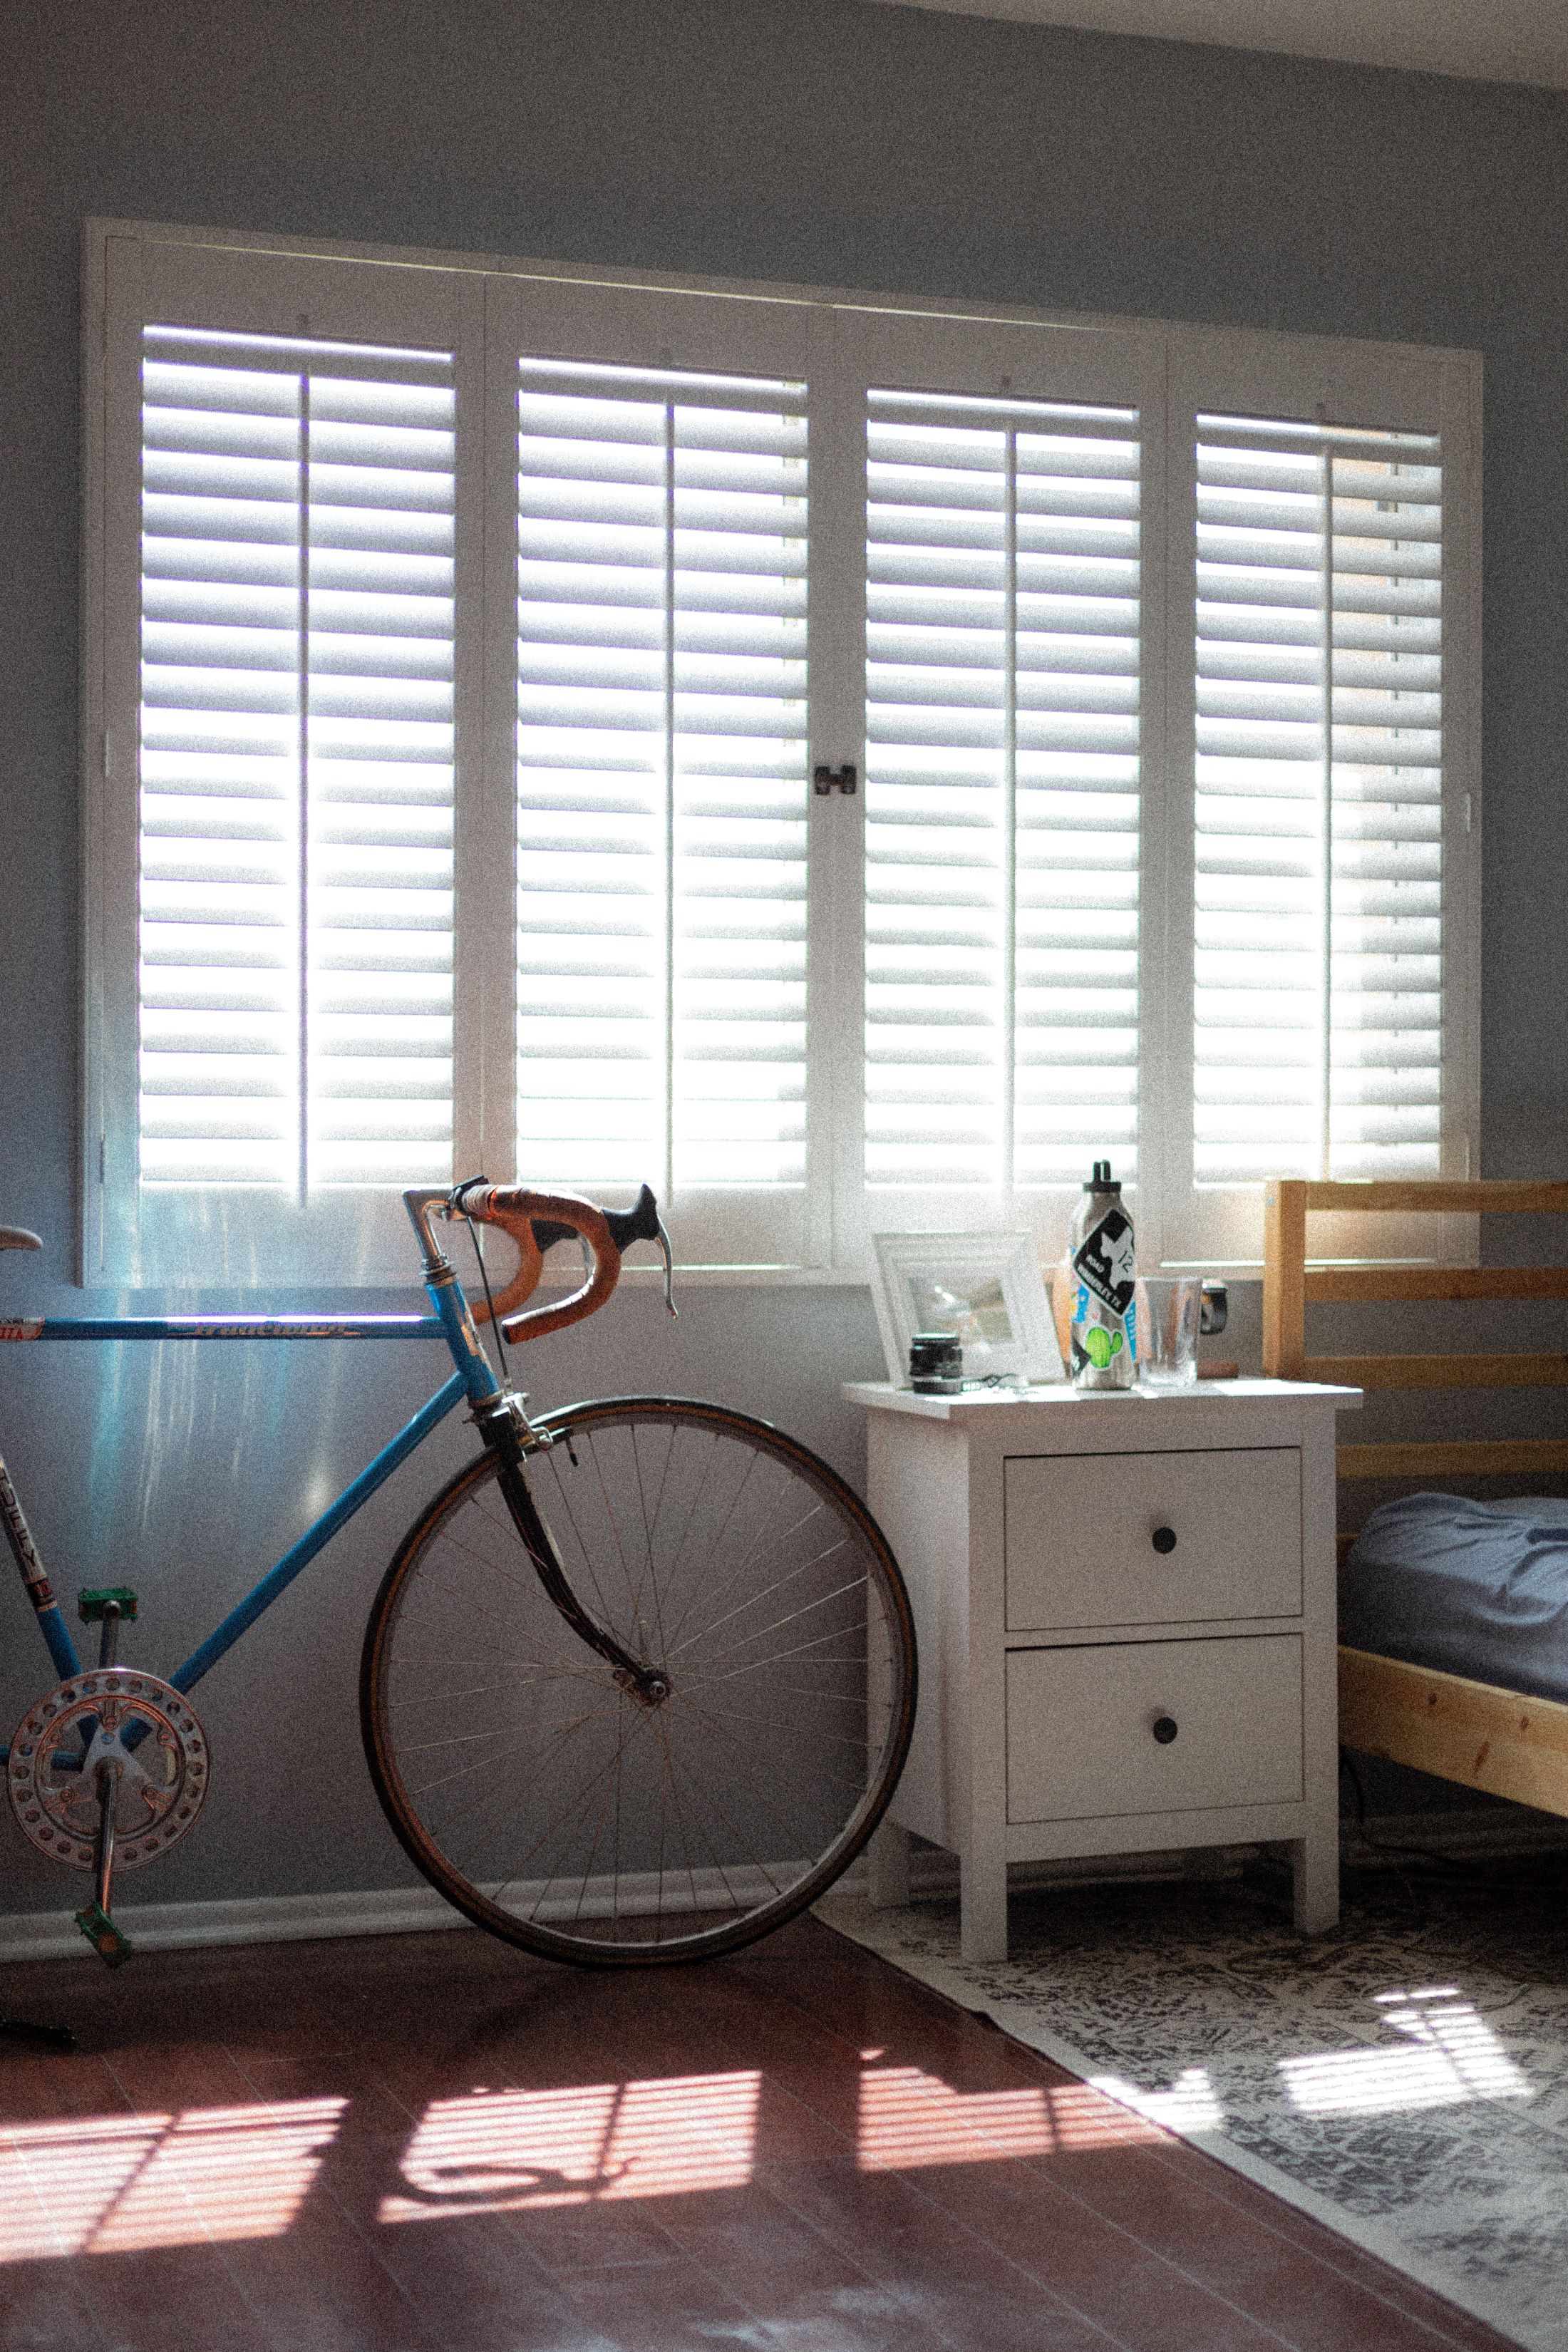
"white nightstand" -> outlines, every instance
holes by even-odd
[[[871,1854],[873,1901],[908,1900],[910,1832],[959,1854],[963,1955],[978,1961],[1005,1958],[1009,1863],[1268,1841],[1288,1842],[1294,1864],[1296,1923],[1307,1930],[1333,1925],[1339,1904],[1336,1667],[1335,1412],[1361,1402],[1360,1390],[1265,1381],[1204,1381],[1176,1396],[1079,1394],[1068,1388],[932,1399],[881,1383],[846,1384],[843,1398],[868,1409],[868,1499],[910,1584],[919,1639],[920,1700],[910,1759]]]

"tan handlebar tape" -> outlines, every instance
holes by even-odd
[[[600,1209],[580,1196],[542,1192],[525,1188],[490,1188],[467,1194],[462,1208],[470,1218],[500,1226],[518,1245],[520,1262],[515,1275],[494,1299],[494,1317],[508,1342],[541,1337],[584,1318],[606,1303],[617,1283],[622,1257]],[[536,1288],[542,1272],[542,1257],[533,1228],[534,1220],[564,1225],[586,1240],[594,1261],[585,1284],[559,1304],[519,1311]],[[476,1323],[490,1319],[489,1301],[471,1302]]]

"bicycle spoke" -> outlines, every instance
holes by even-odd
[[[588,1776],[588,1780],[583,1780],[576,1795],[566,1806],[562,1806],[562,1811],[555,1813],[555,1818],[545,1823],[545,1827],[541,1832],[529,1848],[529,1853],[524,1853],[524,1861],[528,1861],[538,1851],[538,1847],[545,1842],[545,1838],[550,1836],[565,1815],[577,1804],[581,1804],[581,1797],[583,1797],[583,1790],[592,1790],[595,1783],[595,1778],[597,1778],[597,1770]],[[510,1828],[510,1822],[517,1820],[517,1813],[521,1812],[521,1808],[531,1791],[531,1788],[524,1788],[524,1791],[508,1814],[505,1818],[505,1822],[508,1822],[508,1828]],[[563,1738],[557,1740],[557,1750],[563,1748],[567,1738],[572,1735],[572,1731],[580,1731],[584,1725],[580,1722],[572,1725]],[[475,1852],[470,1845],[466,1852],[466,1866]],[[467,1812],[472,1814],[472,1806],[468,1806]],[[508,1878],[508,1887],[513,1883]],[[515,1877],[515,1872],[512,1872],[512,1877]]]
[[[591,1793],[600,1777],[614,1772],[637,1727],[635,1707],[626,1702],[626,1719],[615,1752],[605,1764],[596,1767],[578,1791],[546,1827],[523,1855],[510,1874],[497,1890],[497,1897],[517,1881],[523,1868],[561,1822],[575,1811]],[[558,1874],[552,1873],[544,1883],[546,1889]]]
[[[744,1843],[742,1836],[721,1806],[717,1803],[710,1789],[698,1784],[688,1769],[688,1778],[700,1801],[738,1843]],[[750,1867],[761,1871],[777,1894],[785,1890],[773,1874],[773,1867],[752,1852],[749,1855]],[[730,1884],[727,1874],[721,1871],[728,1890]]]
[[[471,1543],[465,1541],[447,1529],[443,1539],[455,1549],[462,1552],[483,1569],[531,1595],[537,1590],[537,1572],[531,1570],[531,1576],[526,1578],[489,1559]],[[489,1521],[498,1534],[509,1532],[521,1548],[521,1540],[509,1518],[504,1528],[499,1521]],[[437,1583],[426,1567],[421,1569],[422,1582]],[[467,1604],[468,1597],[453,1591],[452,1596]]]
[[[704,1468],[703,1477],[688,1513],[679,1545],[670,1569],[669,1579],[673,1590],[675,1572],[684,1556],[693,1521],[719,1452],[720,1437],[715,1433],[709,1461]],[[727,1536],[729,1528],[754,1470],[756,1460],[754,1455],[748,1463],[717,1529],[710,1538],[710,1549],[714,1555]],[[686,1620],[684,1612],[669,1638],[675,1640]]]
[[[593,1867],[604,1832],[605,1823],[620,1787],[620,1774],[615,1768],[616,1759],[612,1759],[611,1768],[605,1777],[605,1797],[595,1826],[594,1839],[584,1870],[574,1917],[574,1924],[580,1922],[583,1906],[592,1876]]]
[[[521,1689],[546,1686],[560,1678],[563,1669],[549,1673],[534,1672],[513,1677],[503,1683],[474,1685],[453,1691],[400,1696],[389,1699],[389,1705],[401,1708],[448,1704],[456,1700],[482,1696],[505,1695]],[[587,1678],[592,1669],[574,1670],[576,1679]]]
[[[722,1616],[710,1621],[703,1630],[667,1654],[672,1658],[685,1649],[718,1631],[721,1626],[745,1613],[747,1610],[760,1605],[773,1595],[847,1548],[847,1539],[841,1537],[837,1541],[741,1602]]]
[[[785,1831],[786,1843],[802,1843],[808,1847],[811,1842],[809,1836],[803,1840],[796,1840],[792,1825],[775,1807],[771,1797],[761,1782],[749,1773],[744,1784],[749,1790],[756,1790],[761,1796],[763,1809]],[[727,1738],[737,1755],[742,1754],[740,1740],[718,1726],[721,1738]]]
[[[587,1443],[598,1481],[617,1555],[632,1607],[638,1644],[646,1655],[647,1646],[646,1633],[621,1538],[619,1524],[610,1501],[599,1456],[596,1434],[590,1433]]]
[[[848,1733],[835,1732],[814,1723],[807,1735],[814,1746],[822,1742],[847,1748],[863,1755],[867,1746],[866,1740]],[[700,1706],[692,1701],[693,1709],[706,1719],[710,1717],[716,1720],[727,1718],[740,1724],[751,1724],[754,1719],[754,1709],[729,1708],[709,1705]]]
[[[543,1756],[531,1759],[534,1770],[558,1750],[572,1735],[585,1724],[595,1719],[595,1712],[590,1712],[574,1718],[562,1728]],[[484,1801],[482,1792],[480,1797],[474,1801],[447,1824],[447,1834],[456,1822],[466,1818],[475,1809],[475,1805]],[[421,1789],[408,1791],[412,1797],[421,1796],[444,1784],[440,1780]],[[456,1774],[445,1777],[449,1779],[462,1776]],[[605,1710],[601,1709],[596,1712],[602,1717]]]
[[[710,1657],[699,1656],[695,1663],[700,1667],[724,1663],[767,1636],[829,1605],[848,1591],[864,1590],[867,1580],[860,1578],[817,1597],[744,1637],[731,1647]],[[845,1629],[840,1626],[820,1639],[839,1638]]]
[[[482,1731],[469,1734],[454,1734],[443,1740],[420,1742],[404,1746],[400,1752],[405,1756],[430,1752],[435,1749],[469,1745],[481,1740],[517,1736],[514,1726],[498,1726]]]
[[[658,1578],[654,1564],[654,1538],[658,1521],[658,1507],[651,1524],[648,1519],[641,1459],[637,1440],[637,1430],[634,1424],[631,1433],[631,1452],[644,1527],[645,1559],[647,1563],[660,1658],[666,1654],[662,1606]],[[665,1475],[667,1479],[674,1445],[673,1433],[666,1453]]]
[[[675,1809],[677,1823],[686,1855],[688,1883],[690,1894],[693,1912],[697,1911],[700,1906],[695,1874],[692,1865],[690,1841],[686,1827],[684,1812],[680,1805],[679,1791],[670,1779],[671,1800]]]
[[[857,1708],[864,1712],[867,1703],[865,1691],[836,1689],[825,1685],[787,1685],[777,1682],[770,1674],[771,1662],[762,1661],[756,1667],[741,1670],[744,1672],[768,1673],[769,1678],[765,1686],[768,1693],[809,1699],[816,1704]],[[719,1682],[735,1679],[732,1675],[713,1678],[711,1683],[682,1676],[681,1687],[682,1694],[689,1696],[696,1690],[707,1691]],[[754,1719],[755,1711],[754,1707],[745,1710],[734,1710],[737,1714],[744,1712]]]
[[[742,1675],[755,1674],[767,1674],[778,1664],[807,1654],[816,1645],[807,1643],[795,1649],[779,1653],[777,1656],[752,1661],[730,1668],[723,1673],[699,1678],[694,1682],[689,1677],[683,1678],[683,1687],[689,1690],[708,1688],[717,1684],[734,1680]],[[834,1660],[814,1662],[858,1666],[864,1662],[855,1654]],[[825,1640],[837,1637],[830,1634],[819,1637]]]
[[[576,1662],[582,1649],[580,1643],[574,1651],[561,1650],[559,1664],[553,1657],[538,1656],[521,1659],[497,1658],[477,1659],[429,1656],[423,1653],[389,1662],[397,1666],[440,1664],[465,1665],[500,1664],[545,1666],[561,1673],[594,1672],[596,1661],[579,1667]],[[405,1616],[400,1619],[400,1626],[412,1625],[417,1629],[440,1633],[446,1638],[453,1638],[452,1628],[428,1621]]]
[[[793,1528],[777,1534],[770,1527],[765,1516],[757,1532],[715,1597],[721,1601],[749,1566],[759,1544],[771,1540],[785,1541],[795,1531]],[[726,1535],[754,1465],[750,1465],[731,1501],[719,1532],[721,1538]],[[694,1593],[671,1634],[672,1642],[677,1641],[697,1600]],[[803,1524],[821,1507],[816,1499],[796,1526]],[[717,1550],[717,1538],[713,1548]]]
[[[746,1907],[736,1895],[724,1864],[721,1859],[712,1840],[708,1834],[698,1814],[696,1822],[708,1851],[710,1863],[721,1881],[731,1907],[739,1913]],[[679,1806],[679,1794],[674,1782],[674,1757],[669,1753],[667,1742],[667,1764],[669,1769],[672,1795]],[[695,1906],[699,1904],[694,1875],[690,1884]],[[701,1791],[699,1783],[697,1792],[700,1797]]]

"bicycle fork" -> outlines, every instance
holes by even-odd
[[[487,1445],[500,1456],[502,1465],[498,1482],[515,1528],[549,1600],[580,1639],[605,1661],[620,1688],[644,1706],[658,1706],[669,1695],[669,1683],[662,1669],[634,1657],[587,1612],[573,1590],[553,1536],[535,1503],[523,1464],[522,1450],[508,1409],[503,1416],[475,1412]]]

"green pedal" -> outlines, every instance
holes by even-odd
[[[121,1620],[134,1621],[138,1614],[138,1595],[129,1586],[85,1590],[79,1591],[79,1608],[81,1620],[85,1623],[102,1622],[107,1604],[117,1603]]]
[[[121,1965],[131,1957],[132,1948],[129,1939],[96,1901],[89,1907],[74,1915],[76,1923],[106,1964],[112,1968]]]

